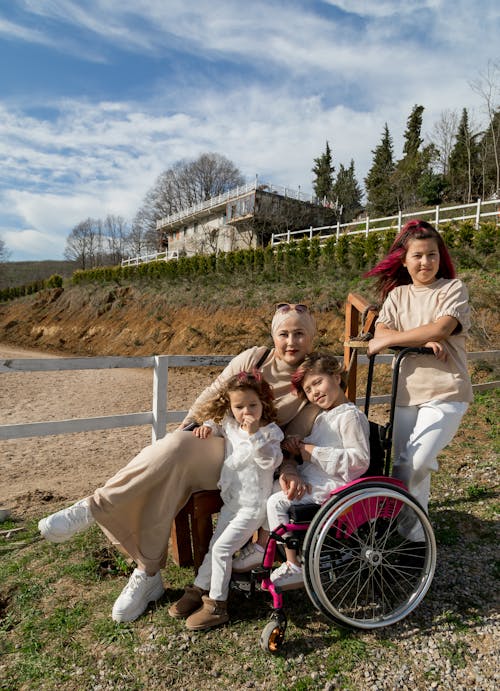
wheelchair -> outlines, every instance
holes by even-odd
[[[395,624],[409,615],[424,598],[432,582],[436,563],[436,544],[432,528],[425,511],[407,491],[403,483],[389,475],[395,403],[401,360],[412,353],[429,354],[433,350],[426,348],[404,348],[396,355],[393,373],[389,422],[382,426],[370,420],[370,466],[364,476],[334,491],[322,505],[311,504],[291,506],[288,524],[281,525],[271,532],[261,566],[248,574],[233,574],[232,586],[249,593],[254,592],[259,582],[261,590],[269,592],[272,598],[272,613],[260,636],[260,646],[267,653],[278,653],[284,644],[287,622],[284,606],[284,593],[270,581],[270,573],[283,545],[300,551],[303,567],[305,590],[314,607],[338,627],[370,630]],[[404,523],[419,527],[424,541],[413,542],[404,536]],[[375,357],[371,356],[369,362],[365,410],[368,416]]]

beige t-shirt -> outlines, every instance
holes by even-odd
[[[404,285],[394,288],[389,294],[383,304],[376,323],[382,323],[392,330],[405,331],[434,322],[445,315],[456,318],[459,323],[455,332],[442,343],[447,355],[446,361],[440,361],[431,355],[408,355],[402,363],[396,404],[404,406],[417,405],[433,400],[468,402],[472,401],[472,388],[468,372],[465,346],[466,336],[470,326],[470,312],[467,289],[460,279],[446,279],[442,278],[427,286]]]
[[[273,388],[274,398],[278,419],[278,425],[282,427],[289,423],[306,404],[292,392],[291,383],[291,377],[297,366],[291,366],[275,356],[275,349],[271,349],[260,369],[264,378]],[[219,391],[221,384],[241,371],[250,371],[254,368],[266,351],[266,347],[252,347],[234,357],[219,376],[198,397],[187,414],[187,418],[192,419],[196,418],[196,412],[200,405],[211,399]]]

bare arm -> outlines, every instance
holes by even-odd
[[[376,325],[374,338],[368,342],[368,354],[375,354],[388,347],[393,346],[409,347],[414,346],[422,346],[426,345],[432,347],[437,357],[443,352],[441,342],[447,339],[455,330],[459,323],[456,318],[449,316],[442,316],[434,322],[405,331],[399,331],[391,329],[382,323]]]

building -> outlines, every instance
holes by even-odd
[[[180,255],[201,253],[208,254],[267,245],[273,233],[312,226],[321,226],[336,223],[337,219],[335,210],[324,206],[316,198],[291,190],[256,182],[237,188],[181,211],[170,215],[157,221],[158,243],[158,250]]]

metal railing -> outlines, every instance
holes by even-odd
[[[285,232],[272,234],[271,245],[277,245],[281,243],[287,243],[294,239],[305,237],[317,238],[322,242],[333,236],[337,239],[342,234],[354,235],[359,234],[367,235],[372,232],[395,230],[399,232],[406,221],[410,219],[418,218],[429,221],[437,228],[444,223],[456,221],[474,220],[475,227],[478,228],[481,219],[490,217],[500,222],[500,198],[490,200],[484,200],[478,199],[476,202],[462,205],[446,206],[438,206],[431,208],[404,213],[400,212],[396,215],[383,217],[373,218],[368,217],[347,223],[338,223],[334,225],[318,227],[310,227],[297,230],[289,230]]]
[[[77,418],[57,421],[0,425],[0,440],[14,439],[146,425],[152,425],[152,441],[165,437],[168,423],[181,423],[187,411],[168,411],[168,392],[169,368],[196,367],[224,367],[232,359],[232,355],[210,356],[196,356],[165,355],[144,357],[112,357],[21,359],[0,359],[0,374],[19,372],[84,370],[96,370],[120,368],[153,368],[153,382],[152,411],[86,418]],[[500,350],[490,351],[471,352],[467,354],[469,360],[494,361],[499,359]],[[499,387],[500,381],[494,381],[472,386],[475,391]],[[371,404],[390,402],[390,395],[371,396]],[[392,363],[393,355],[378,355],[377,362]],[[367,364],[368,358],[364,355],[358,355],[358,364]],[[356,405],[364,404],[364,397],[356,397]]]
[[[133,266],[154,261],[161,260],[168,261],[174,259],[178,259],[179,255],[178,250],[174,250],[170,251],[165,251],[154,253],[150,253],[131,258],[126,258],[121,260],[121,266]]]
[[[316,197],[312,195],[303,193],[300,189],[296,190],[257,181],[237,187],[205,201],[198,203],[162,218],[157,221],[156,226],[157,230],[161,230],[165,226],[196,214],[201,211],[213,208],[234,200],[251,192],[258,190],[280,195],[285,197],[318,204],[319,203]]]

